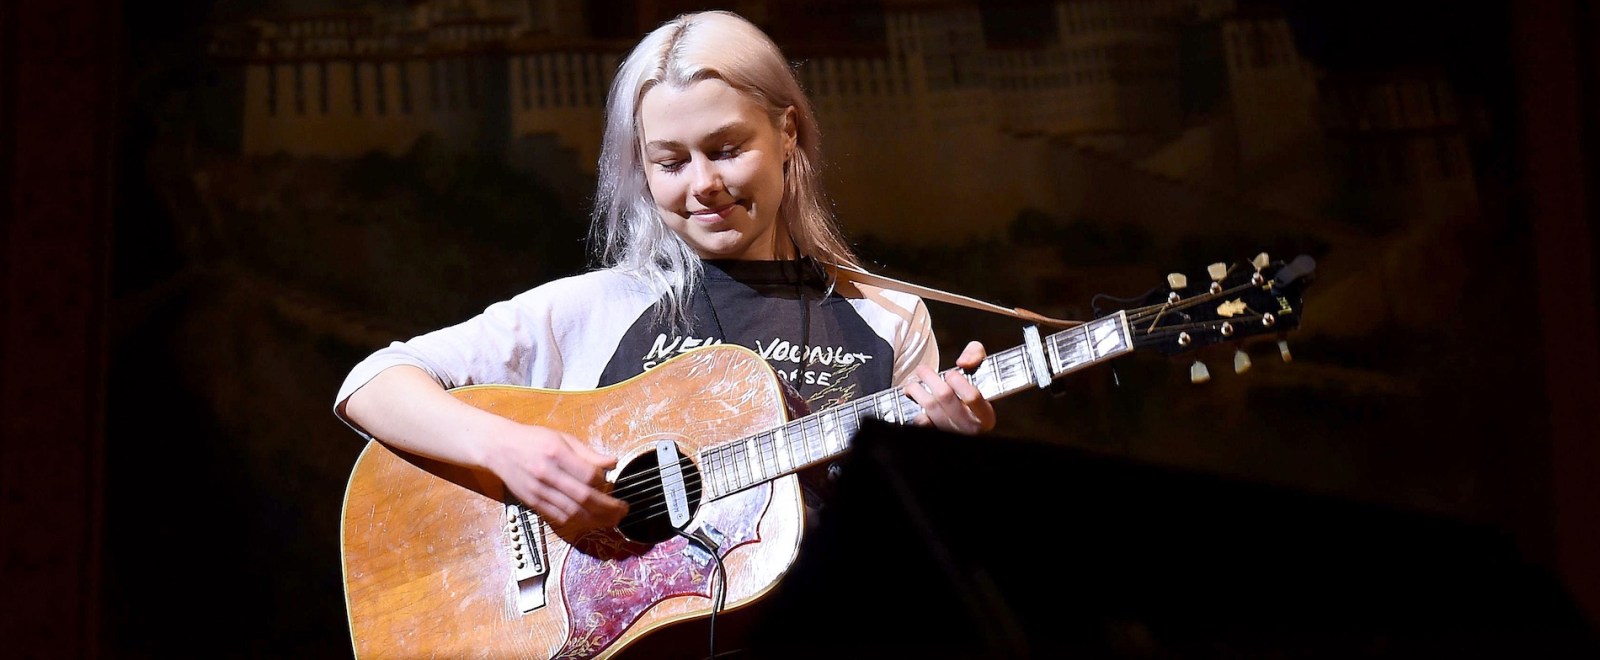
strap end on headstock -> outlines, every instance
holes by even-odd
[[[1300,255],[1287,264],[1280,268],[1273,278],[1274,287],[1286,286],[1302,278],[1312,275],[1315,270],[1315,260],[1308,255]]]
[[[1047,326],[1061,329],[1065,329],[1082,325],[1082,321],[1067,320],[1054,318],[1042,315],[1019,307],[1013,309],[1017,317],[1031,322],[1038,325]]]

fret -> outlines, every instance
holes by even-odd
[[[737,444],[739,455],[741,468],[745,478],[741,485],[748,486],[759,482],[761,477],[757,457],[755,457],[751,451],[751,446],[746,442]]]
[[[899,393],[896,389],[871,396],[875,406],[875,418],[891,423],[901,423],[898,414],[898,408],[893,404]]]
[[[860,429],[861,410],[859,405],[860,401],[852,401],[839,408],[839,420],[841,431],[846,438],[852,438]]]
[[[830,412],[825,412],[820,415],[819,422],[824,443],[831,455],[837,455],[843,453],[847,446],[845,440],[840,434],[838,421],[835,415]]]
[[[904,394],[903,389],[892,390],[887,398],[887,404],[892,411],[890,421],[897,424],[910,424],[910,418],[906,416],[904,404],[910,399]]]
[[[902,393],[896,400],[897,411],[901,424],[909,424],[924,410],[915,401]]]
[[[771,432],[771,440],[774,450],[775,461],[780,471],[786,473],[795,469],[795,463],[785,442],[782,428],[781,427]]]
[[[807,446],[809,455],[812,461],[817,461],[828,457],[827,451],[822,444],[822,440],[815,417],[808,417],[799,420],[802,436]]]
[[[748,472],[749,464],[744,455],[744,445],[740,443],[733,443],[729,448],[733,479],[736,490],[754,483],[753,476]]]
[[[991,393],[985,392],[986,397],[991,398],[1022,390],[1033,386],[1033,378],[1028,368],[1026,353],[1020,346],[998,352],[993,358],[998,371],[998,391]]]
[[[757,437],[758,446],[761,453],[763,466],[770,478],[779,475],[784,471],[779,458],[776,453],[776,448],[772,443],[771,433],[763,433]]]
[[[722,465],[723,453],[721,447],[714,447],[702,452],[702,463],[706,466],[706,470],[709,474],[710,479],[702,479],[711,485],[711,490],[718,496],[730,492],[729,485],[725,482],[726,472]]]
[[[737,491],[740,486],[739,480],[733,454],[733,447],[730,445],[722,447],[721,458],[721,465],[725,487],[725,492],[731,493]]]
[[[1055,341],[1047,341],[1046,346],[1051,373],[1057,374],[1056,365],[1061,364],[1061,358],[1059,350],[1059,343]]]
[[[1097,359],[1103,359],[1132,351],[1131,338],[1127,325],[1125,312],[1113,316],[1109,316],[1091,323],[1089,333],[1093,338]]]
[[[1081,327],[1062,332],[1052,336],[1053,353],[1056,357],[1056,361],[1052,366],[1052,373],[1058,377],[1092,360],[1092,353],[1086,336]]]
[[[850,402],[852,414],[857,429],[868,419],[877,419],[877,407],[873,396],[866,396]]]
[[[745,451],[747,460],[749,464],[749,468],[753,478],[751,483],[755,483],[766,479],[766,471],[762,463],[760,453],[760,449],[754,439],[749,439],[745,444]]]
[[[786,444],[790,455],[792,464],[797,468],[805,465],[809,463],[809,457],[805,455],[803,444],[792,437],[793,430],[792,426],[784,426],[779,429],[779,433],[783,435]]]
[[[1132,351],[1131,337],[1124,312],[1120,312],[1051,336],[1052,354],[1055,358],[1052,368],[1053,375],[1058,377],[1077,370],[1096,362]]]

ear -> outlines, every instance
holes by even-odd
[[[798,135],[797,110],[792,106],[788,106],[783,113],[780,130],[782,130],[785,160],[788,160],[793,154],[797,147]]]

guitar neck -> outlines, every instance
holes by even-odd
[[[829,460],[847,452],[851,440],[866,418],[904,425],[923,412],[921,407],[904,392],[904,388],[896,387],[791,421],[781,427],[752,436],[704,447],[699,453],[703,482],[708,499],[716,499]],[[1125,312],[1120,312],[1050,335],[988,356],[968,378],[991,401],[1025,390],[1048,385],[1051,380],[1133,351],[1133,342]]]

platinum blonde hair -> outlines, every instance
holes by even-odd
[[[661,312],[677,327],[687,327],[688,300],[703,273],[698,253],[662,221],[644,175],[638,107],[647,92],[660,84],[683,89],[700,80],[717,78],[762,105],[779,130],[786,110],[793,107],[798,141],[787,165],[778,217],[799,254],[825,264],[857,266],[857,261],[837,226],[822,188],[820,135],[812,107],[783,54],[764,32],[740,16],[722,10],[680,15],[649,33],[623,61],[609,91],[590,236],[591,249],[600,265],[630,273],[667,296]]]

